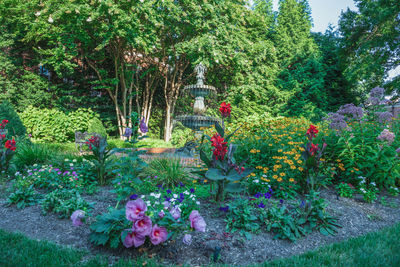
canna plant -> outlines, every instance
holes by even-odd
[[[245,187],[240,183],[242,179],[249,175],[252,171],[251,169],[246,169],[243,167],[244,161],[238,164],[237,163],[234,157],[235,152],[237,147],[233,144],[229,144],[230,139],[238,129],[229,135],[226,135],[224,127],[217,122],[216,121],[215,126],[217,132],[212,137],[205,135],[203,136],[202,145],[205,137],[211,142],[212,150],[212,156],[210,158],[201,146],[200,151],[200,159],[209,167],[205,173],[205,177],[210,181],[213,189],[212,193],[213,193],[217,202],[221,201],[224,197],[225,193],[236,193],[241,192]],[[224,125],[224,119],[230,117],[231,109],[230,104],[223,102],[219,109],[222,119],[222,125]]]
[[[94,164],[97,171],[97,177],[100,185],[106,185],[106,178],[108,170],[109,161],[109,157],[113,154],[113,150],[107,149],[107,142],[106,138],[99,136],[92,136],[86,143],[92,152],[93,153],[84,157],[90,161]]]
[[[6,125],[7,125],[9,121],[7,119],[3,119],[0,123],[0,172],[7,172],[10,164],[10,162],[15,153],[16,147],[16,142],[14,138],[11,140],[7,140],[6,135]]]

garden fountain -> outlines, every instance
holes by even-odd
[[[186,127],[191,129],[195,132],[195,136],[198,140],[202,135],[202,128],[211,126],[220,121],[218,118],[204,115],[206,111],[206,108],[204,104],[204,98],[212,93],[216,92],[216,88],[212,86],[204,84],[206,67],[201,63],[196,66],[194,70],[196,73],[197,83],[195,84],[185,86],[184,90],[188,91],[196,99],[193,107],[193,115],[186,115],[178,116],[175,120],[180,122]],[[195,143],[189,142],[179,151],[184,152],[186,149],[186,153],[189,153],[193,155]]]

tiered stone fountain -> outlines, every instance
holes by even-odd
[[[204,98],[208,96],[212,93],[216,92],[216,88],[212,86],[204,84],[205,77],[204,75],[207,69],[202,63],[196,66],[194,70],[196,73],[197,83],[192,85],[188,85],[184,87],[184,90],[188,90],[191,95],[195,98],[195,102],[193,108],[193,115],[185,115],[179,116],[175,118],[176,121],[180,121],[184,126],[189,128],[195,131],[195,135],[198,139],[202,134],[201,127],[208,127],[220,121],[218,118],[213,117],[209,116],[205,116],[206,108],[204,104]]]

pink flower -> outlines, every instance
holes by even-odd
[[[153,245],[157,245],[167,240],[168,233],[166,229],[164,227],[160,227],[156,224],[157,225],[154,225],[152,230],[150,234],[150,240]]]
[[[183,243],[187,245],[190,245],[192,241],[192,236],[189,234],[185,234],[183,238]]]
[[[172,216],[175,220],[179,219],[181,215],[181,211],[180,211],[179,207],[174,207],[170,212]]]
[[[132,201],[128,201],[126,205],[126,216],[127,220],[133,221],[133,222],[139,219],[143,218],[144,215],[147,210],[147,207],[143,200],[140,197],[139,199]]]
[[[152,222],[150,218],[151,217],[145,216],[143,218],[138,220],[134,222],[134,227],[133,227],[137,233],[143,236],[145,236],[149,235],[152,229]]]
[[[131,229],[129,229],[130,233],[127,234],[123,242],[123,245],[127,248],[129,248],[133,246],[138,247],[144,244],[145,240],[145,236],[143,236],[136,232]],[[121,235],[125,234],[124,233],[123,231]]]
[[[85,212],[82,210],[77,210],[73,212],[70,218],[71,218],[72,222],[74,226],[79,226],[83,225],[83,222],[80,220],[83,219],[85,216]]]
[[[191,227],[198,231],[203,232],[205,232],[206,227],[206,223],[202,216],[201,216],[197,210],[193,210],[190,215],[189,218],[189,219],[191,223]]]

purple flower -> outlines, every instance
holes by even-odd
[[[220,207],[219,210],[224,212],[228,212],[229,210],[229,206],[224,206],[226,207]]]
[[[258,191],[254,196],[254,197],[258,199],[261,195]]]
[[[158,214],[159,217],[162,218],[166,215],[165,214],[163,210],[161,210]]]
[[[377,119],[380,123],[385,124],[392,120],[393,118],[393,114],[391,112],[387,112],[388,111],[384,112],[377,112],[375,113],[377,117]]]
[[[195,189],[191,188],[190,191],[192,193],[196,192],[195,191]]]
[[[348,104],[341,106],[337,112],[338,114],[343,115],[352,115],[353,119],[360,120],[363,116],[363,109],[362,107],[358,107],[351,103],[352,104]]]
[[[55,168],[54,171],[59,171],[59,169],[57,168]]]
[[[128,201],[126,205],[126,216],[127,220],[133,221],[133,222],[137,220],[142,218],[147,210],[147,207],[143,200],[140,198],[133,201]]]
[[[189,234],[185,234],[183,238],[183,243],[187,245],[190,245],[192,241],[192,236]]]
[[[399,154],[400,154],[400,147],[396,149],[396,153]]]
[[[391,145],[393,142],[395,138],[395,134],[391,132],[387,129],[384,129],[377,138],[377,139],[381,141],[384,141],[388,142],[388,145]]]
[[[77,175],[76,171],[73,171],[72,174],[73,176],[77,176]]]
[[[59,175],[63,173],[60,171],[56,173]]]
[[[138,195],[136,194],[132,194],[130,197],[131,200],[136,200],[138,197]]]
[[[144,244],[145,240],[145,236],[143,236],[136,232],[131,229],[125,231],[129,231],[131,232],[127,234],[123,242],[123,245],[127,248],[129,248],[133,246],[138,247]],[[122,235],[125,233],[123,232],[120,234]]]
[[[370,96],[373,97],[382,98],[384,95],[384,88],[378,87],[373,88],[370,92]]]
[[[271,197],[271,193],[268,192],[264,194],[264,195],[266,199],[270,199]]]
[[[169,194],[172,194],[172,191],[169,189],[168,189],[165,191]]]
[[[178,184],[182,187],[184,187],[184,184],[181,182]]]
[[[85,212],[82,210],[77,210],[73,212],[70,218],[71,218],[72,222],[74,226],[79,226],[83,225],[83,222],[81,221],[85,216]]]
[[[299,206],[301,207],[299,208],[304,208],[305,207],[305,203],[304,200],[301,200],[301,202]]]
[[[128,138],[132,136],[132,129],[128,127],[126,127],[125,130],[125,132],[123,136]]]
[[[265,208],[265,204],[264,206],[263,202],[260,202],[257,206],[260,208]]]
[[[151,233],[150,234],[150,240],[153,245],[157,245],[161,243],[166,241],[168,236],[168,232],[167,231],[164,227],[159,227],[156,223],[152,229]]]
[[[280,199],[280,204],[283,204],[284,200],[283,202],[283,199]]]
[[[136,232],[142,236],[146,236],[149,235],[152,229],[152,222],[150,218],[151,217],[145,216],[143,218],[138,220],[134,222],[134,228]]]
[[[172,216],[175,220],[179,219],[181,215],[181,211],[180,211],[179,207],[176,207],[172,208],[170,212]]]
[[[193,210],[189,216],[189,219],[191,223],[191,227],[198,231],[203,232],[205,232],[206,228],[206,223],[202,216],[201,216],[197,210]]]
[[[140,120],[139,128],[142,133],[146,133],[148,132],[148,128],[145,122],[145,118],[143,117],[141,121]]]
[[[328,117],[327,117],[324,119],[330,121],[329,128],[331,129],[342,130],[348,127],[348,126],[345,120],[345,116],[337,113],[328,113]]]

